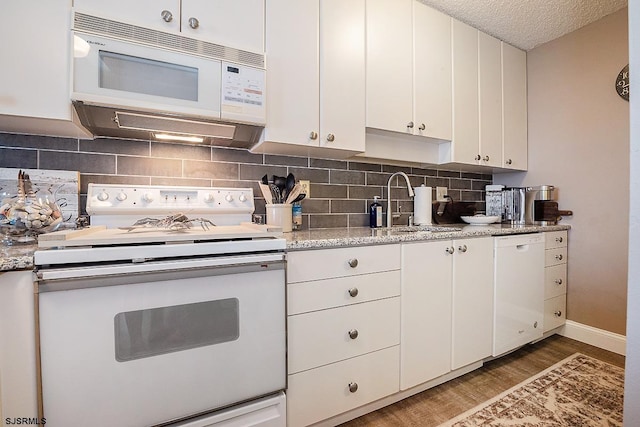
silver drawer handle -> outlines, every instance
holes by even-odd
[[[311,133],[310,131],[309,137],[311,140],[315,140],[319,137],[318,136],[317,132],[313,131]]]
[[[559,311],[555,311],[554,314],[557,317],[561,317],[562,315],[562,311],[558,310]]]
[[[161,16],[164,21],[167,22],[167,23],[172,21],[173,17],[172,13],[171,12],[167,10],[163,10],[161,13]]]
[[[348,384],[348,388],[351,393],[355,393],[358,389],[358,384],[354,382],[352,382]]]
[[[489,161],[490,159],[490,158],[488,155],[484,157],[483,160],[485,161]]]
[[[327,135],[326,139],[328,142],[332,142],[335,141],[335,135],[330,133],[330,134]]]
[[[511,165],[512,163],[512,159],[508,159],[506,162],[507,165]]]
[[[357,329],[351,329],[353,330],[349,330],[348,332],[350,339],[355,339],[357,338],[359,334]]]
[[[447,247],[445,250],[446,253],[449,254],[453,254],[455,251],[456,250],[452,247]]]
[[[348,291],[349,295],[352,297],[356,297],[358,294],[359,293],[358,288],[350,288]]]
[[[561,243],[563,242],[563,237],[556,237],[555,240],[556,242]]]
[[[557,285],[562,285],[563,282],[562,279],[556,279],[555,282]]]
[[[188,19],[189,26],[193,29],[197,29],[199,26],[199,20],[196,18],[192,17]]]
[[[481,157],[479,153],[478,155],[475,156],[475,160],[479,161],[480,159],[481,161]]]
[[[561,254],[559,254],[554,257],[558,260],[562,260],[563,259],[563,255]]]
[[[348,260],[348,263],[351,268],[356,268],[358,265],[358,260],[357,258],[353,258],[353,259]]]
[[[459,252],[465,253],[468,249],[466,245],[463,245],[458,247]]]
[[[407,124],[407,128],[408,128],[412,129],[414,126],[414,122],[412,121]]]
[[[424,131],[426,129],[426,125],[423,123],[419,126],[419,130],[422,131]]]

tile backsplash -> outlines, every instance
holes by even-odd
[[[130,184],[235,187],[250,187],[254,189],[256,213],[265,215],[265,203],[256,183],[264,174],[284,176],[291,172],[298,179],[310,180],[311,184],[311,198],[303,200],[303,228],[359,227],[368,225],[368,207],[375,195],[386,201],[386,183],[393,172],[402,171],[408,175],[413,186],[427,185],[432,187],[443,186],[448,188],[448,194],[455,200],[484,201],[484,187],[492,182],[492,175],[447,170],[395,166],[382,163],[370,163],[291,156],[255,154],[243,149],[152,142],[148,141],[99,138],[92,140],[0,133],[0,167],[80,171],[81,209],[85,210],[87,183],[125,183]],[[406,214],[398,223],[406,223],[406,216],[413,211],[413,205],[402,182],[396,179],[392,183],[392,209]]]

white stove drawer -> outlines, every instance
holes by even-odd
[[[287,414],[288,426],[295,427],[306,426],[350,410],[395,393],[399,391],[399,345],[307,371],[288,376],[287,405]]]
[[[288,374],[295,373],[399,344],[400,336],[400,297],[396,297],[366,303],[292,316],[288,316]]]

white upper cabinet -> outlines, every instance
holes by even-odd
[[[414,0],[367,0],[366,17],[367,32],[366,51],[366,127],[406,133],[412,133],[409,123],[413,121],[412,101],[413,97],[412,38],[412,5]]]
[[[451,140],[451,18],[419,2],[412,0],[367,0],[367,127],[376,129],[447,140]]]
[[[414,70],[413,74],[414,90],[413,104],[414,108],[414,134],[445,140],[451,140],[452,134],[452,83],[451,18],[415,0],[413,4],[414,52],[413,58]]]
[[[526,52],[522,51],[503,42],[501,45],[502,49],[503,81],[503,138],[504,142],[503,153],[503,167],[518,170],[527,170],[527,84],[526,61]]]
[[[178,33],[190,37],[243,50],[260,53],[264,52],[264,0],[138,0],[134,1],[120,0],[74,0],[74,6],[79,11],[105,18],[166,32]]]
[[[268,59],[267,100],[267,123],[261,144],[253,149],[260,152],[307,155],[325,155],[329,157],[348,157],[364,150],[365,126],[365,11],[365,0],[345,1],[336,0],[308,1],[286,0],[268,0],[266,11],[266,54]]]
[[[479,32],[478,47],[479,73],[478,77],[479,85],[479,146],[480,164],[495,167],[500,167],[502,162],[502,80],[501,53],[501,42],[497,39],[486,34]]]
[[[74,124],[72,106],[70,100],[70,18],[71,0],[52,0],[44,2],[32,0],[4,2],[2,10],[8,18],[0,27],[0,39],[4,40],[2,51],[3,65],[0,69],[0,129],[5,132],[11,132],[88,138],[88,133]]]
[[[478,76],[478,30],[458,21],[453,19],[452,30],[453,74],[453,117],[452,162],[471,164],[479,164],[480,160],[479,145],[479,104],[478,93],[479,89]]]

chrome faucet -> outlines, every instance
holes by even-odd
[[[390,176],[387,185],[387,228],[390,228],[392,225],[391,200],[391,182],[393,178],[397,176],[401,176],[405,179],[407,186],[409,197],[414,197],[414,192],[411,186],[408,176],[403,172],[396,172]]]

